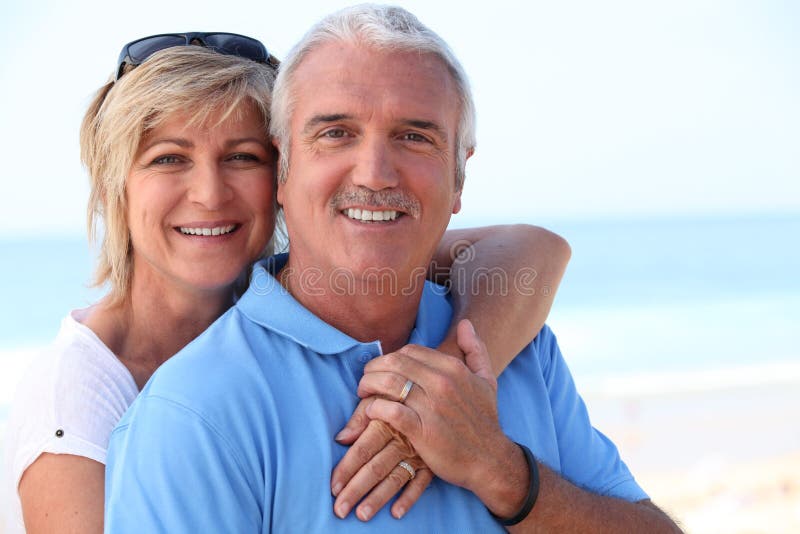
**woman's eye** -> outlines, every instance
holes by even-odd
[[[236,161],[259,161],[259,158],[253,154],[245,153],[238,153],[231,156],[230,159]]]
[[[153,160],[153,164],[162,165],[166,165],[178,163],[180,160],[178,156],[172,155],[165,155],[158,157]]]

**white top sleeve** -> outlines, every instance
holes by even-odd
[[[89,313],[86,309],[74,311],[63,320],[59,333],[54,342],[33,361],[19,384],[8,421],[5,443],[5,473],[4,482],[9,496],[6,513],[8,533],[24,532],[21,505],[17,489],[24,472],[42,453],[67,454],[82,456],[105,464],[108,443],[111,432],[138,393],[138,389],[129,371],[89,328],[79,322]]]

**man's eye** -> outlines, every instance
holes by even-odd
[[[401,139],[416,142],[428,142],[428,138],[418,133],[410,132],[403,135]]]
[[[330,129],[323,132],[322,136],[328,138],[339,139],[344,137],[348,134],[344,129],[338,128],[333,128],[335,129]]]
[[[158,157],[153,160],[152,164],[163,165],[174,164],[179,162],[180,160],[178,156],[172,155],[164,155]]]

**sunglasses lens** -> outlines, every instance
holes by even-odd
[[[248,59],[262,62],[267,60],[267,52],[263,44],[256,40],[239,35],[216,33],[218,34],[209,34],[203,37],[205,45],[223,54],[234,55]]]
[[[118,60],[116,77],[118,81],[125,71],[125,65],[136,66],[143,62],[156,52],[168,48],[192,44],[204,46],[222,54],[233,55],[258,62],[267,63],[269,59],[269,55],[263,44],[257,40],[242,35],[227,33],[206,33],[196,32],[184,34],[164,34],[147,37],[128,44],[123,47]]]
[[[164,49],[176,46],[181,46],[186,44],[186,38],[181,35],[162,35],[147,38],[131,43],[128,47],[128,54],[133,64],[140,64],[154,53]]]

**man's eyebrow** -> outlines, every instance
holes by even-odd
[[[415,119],[407,119],[400,121],[404,124],[416,128],[432,132],[438,136],[442,141],[447,142],[448,136],[446,130],[437,123],[432,121]]]
[[[448,138],[447,131],[437,123],[433,121],[418,119],[403,119],[399,122],[404,125],[431,132],[439,137],[442,141],[446,142]],[[334,114],[319,114],[311,117],[305,124],[303,129],[303,133],[307,133],[321,124],[324,124],[353,119],[352,115],[340,113]]]
[[[350,115],[341,113],[336,114],[320,114],[312,116],[305,124],[302,132],[307,133],[314,128],[321,124],[331,123],[343,120],[348,120],[354,118]]]

